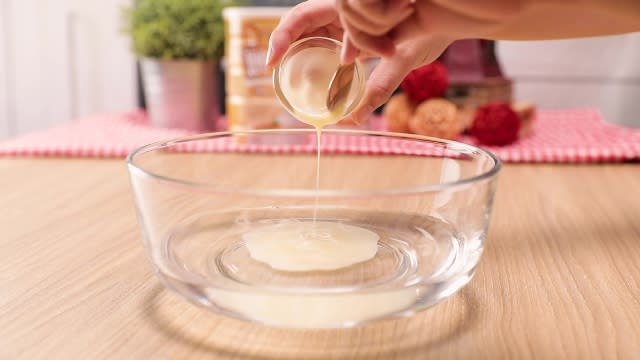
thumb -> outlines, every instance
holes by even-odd
[[[382,58],[371,74],[366,84],[365,93],[361,102],[354,110],[349,120],[358,124],[363,123],[372,112],[387,101],[406,76],[412,70],[413,60],[400,57],[392,57],[390,58]]]

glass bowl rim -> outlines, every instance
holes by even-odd
[[[360,191],[356,190],[324,189],[284,189],[274,188],[266,189],[236,188],[208,182],[201,182],[179,179],[148,170],[136,163],[136,158],[144,154],[183,143],[240,135],[275,134],[316,134],[316,129],[261,129],[259,130],[241,130],[213,132],[177,137],[171,139],[158,141],[138,147],[129,153],[126,160],[130,175],[142,176],[175,185],[181,185],[189,188],[208,189],[219,193],[253,196],[309,198],[329,198],[333,197],[348,198],[375,196],[389,196],[439,192],[444,190],[464,188],[489,179],[496,177],[502,166],[501,160],[490,151],[471,145],[456,141],[420,135],[391,132],[343,129],[324,129],[322,133],[370,136],[380,136],[442,144],[447,148],[462,153],[478,153],[482,156],[492,159],[494,163],[490,169],[479,174],[453,181],[407,187]]]

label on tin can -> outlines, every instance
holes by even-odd
[[[262,7],[242,7],[238,8],[228,8],[224,10],[226,40],[225,45],[227,118],[230,130],[245,130],[271,128],[288,128],[297,123],[278,101],[273,88],[271,69],[266,66],[266,58],[271,34],[278,24],[282,15],[287,12],[290,8]]]

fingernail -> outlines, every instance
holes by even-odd
[[[269,41],[269,45],[267,50],[266,57],[265,65],[269,66],[268,65],[270,64],[272,56],[272,47],[270,42]]]

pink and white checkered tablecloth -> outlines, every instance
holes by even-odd
[[[533,126],[533,134],[509,146],[487,148],[506,162],[545,162],[558,163],[640,161],[640,130],[621,127],[606,123],[596,109],[540,110]],[[119,157],[124,157],[136,147],[149,143],[191,134],[184,130],[151,128],[143,111],[95,116],[72,122],[53,128],[0,142],[0,155],[11,156]],[[323,151],[375,154],[407,153],[407,148],[401,148],[391,139],[380,137],[364,137],[326,136],[323,141]],[[312,150],[310,146],[282,145],[253,145],[242,149],[230,139],[226,142],[217,141],[214,150],[221,151],[247,150],[254,152],[304,152]],[[384,130],[382,121],[376,119],[371,126],[376,130]],[[474,144],[474,139],[462,136],[459,141]]]

